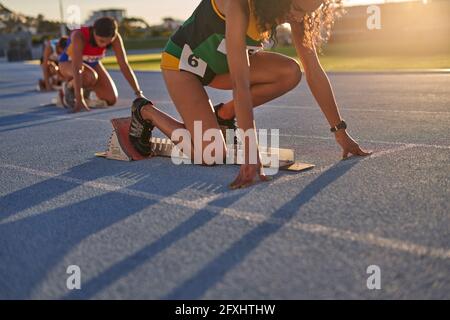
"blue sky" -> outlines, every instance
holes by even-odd
[[[80,5],[83,22],[89,15],[92,10],[107,8],[126,8],[128,16],[140,17],[146,19],[149,24],[158,24],[163,17],[171,16],[183,20],[189,17],[189,16],[200,1],[201,0],[129,0],[125,1],[121,0],[62,0],[63,6],[67,8],[70,5]],[[0,3],[13,10],[29,15],[35,16],[41,12],[46,18],[59,19],[59,11],[58,0],[0,0]],[[349,4],[362,3],[384,2],[383,0],[347,0]]]

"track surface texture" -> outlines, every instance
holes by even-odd
[[[37,93],[33,89],[40,74],[39,66],[2,63],[0,67],[0,299],[317,299],[450,299],[450,221],[449,217],[450,127],[450,74],[330,74],[336,97],[351,134],[365,148],[376,151],[372,157],[340,161],[341,152],[305,82],[287,95],[256,110],[255,117],[259,128],[280,129],[280,147],[294,148],[299,160],[316,164],[316,169],[301,174],[279,173],[273,181],[247,189],[230,191],[228,185],[238,173],[238,166],[176,166],[166,157],[130,163],[95,158],[94,153],[105,149],[111,131],[110,118],[129,116],[132,93],[120,73],[111,72],[121,94],[117,107],[72,115],[49,104],[55,93]],[[177,116],[159,73],[137,73],[146,95],[165,111]],[[81,268],[81,290],[67,290],[67,267],[75,264]],[[379,266],[381,273],[381,290],[369,290],[366,285],[369,265]],[[229,99],[231,93],[211,90],[209,95],[215,104]]]

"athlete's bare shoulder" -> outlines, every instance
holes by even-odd
[[[240,5],[244,8],[247,9],[248,5],[248,0],[214,0],[216,4],[216,5],[220,12],[226,14],[227,10],[228,12],[229,4],[231,3]]]
[[[76,40],[84,42],[83,34],[82,34],[81,30],[75,30],[71,33],[71,37],[72,41],[75,41]]]

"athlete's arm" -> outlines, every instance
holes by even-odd
[[[252,98],[250,88],[250,67],[249,60],[246,48],[246,35],[249,23],[249,14],[248,0],[228,0],[225,6],[226,26],[226,36],[227,57],[232,85],[236,116],[239,128],[245,131],[251,130],[245,143],[245,164],[241,166],[240,174],[231,185],[232,188],[240,188],[248,186],[254,183],[254,179],[258,174],[262,180],[267,180],[261,173],[261,165],[259,161],[259,155],[256,156],[257,163],[250,164],[250,160],[255,157],[250,157],[251,151],[258,152],[257,150],[250,150],[250,146],[257,146],[256,131],[254,122]]]
[[[337,105],[331,85],[327,75],[326,74],[321,65],[315,49],[313,50],[303,45],[303,23],[291,23],[292,35],[296,50],[301,61],[307,81],[312,93],[326,117],[331,127],[333,127],[340,123],[342,119],[338,109]]]
[[[83,37],[81,31],[75,31],[71,36],[71,41],[73,45],[72,69],[73,73],[73,83],[76,100],[76,107],[77,111],[86,104],[83,97],[82,88],[82,82],[83,60],[83,52],[85,45]]]
[[[250,72],[248,55],[246,52],[246,34],[249,22],[249,10],[247,0],[235,0],[233,1],[228,1],[225,12],[227,18],[226,25],[226,38],[227,56],[229,67],[237,119],[240,128],[246,130],[254,128],[254,123],[252,107],[252,101],[250,89]]]
[[[303,23],[296,22],[292,22],[291,25],[293,41],[304,70],[308,84],[312,93],[329,123],[330,127],[334,127],[341,122],[342,119],[334,95],[329,79],[322,67],[316,52],[315,48],[311,49],[303,45],[303,38],[304,32],[303,27]],[[370,152],[364,152],[345,130],[338,130],[335,134],[336,140],[343,150],[343,159],[347,158],[349,154],[364,156],[372,153]]]
[[[137,96],[140,97],[142,96],[141,90],[137,79],[133,71],[128,62],[126,53],[124,47],[122,38],[119,33],[112,43],[112,48],[115,53],[116,59],[119,65],[121,71],[124,76]]]
[[[46,90],[50,90],[51,88],[50,80],[49,65],[49,58],[52,53],[52,50],[50,45],[46,41],[43,54],[43,61],[41,67],[42,67],[44,79],[43,79],[45,83],[45,88]]]

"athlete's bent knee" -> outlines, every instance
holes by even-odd
[[[108,106],[114,106],[117,102],[117,98],[119,97],[114,96],[116,97],[113,97],[106,99],[106,102]]]
[[[302,76],[302,72],[299,64],[294,59],[290,59],[289,63],[287,63],[287,65],[284,71],[284,77],[283,77],[287,82],[290,88],[294,88],[301,82]]]

